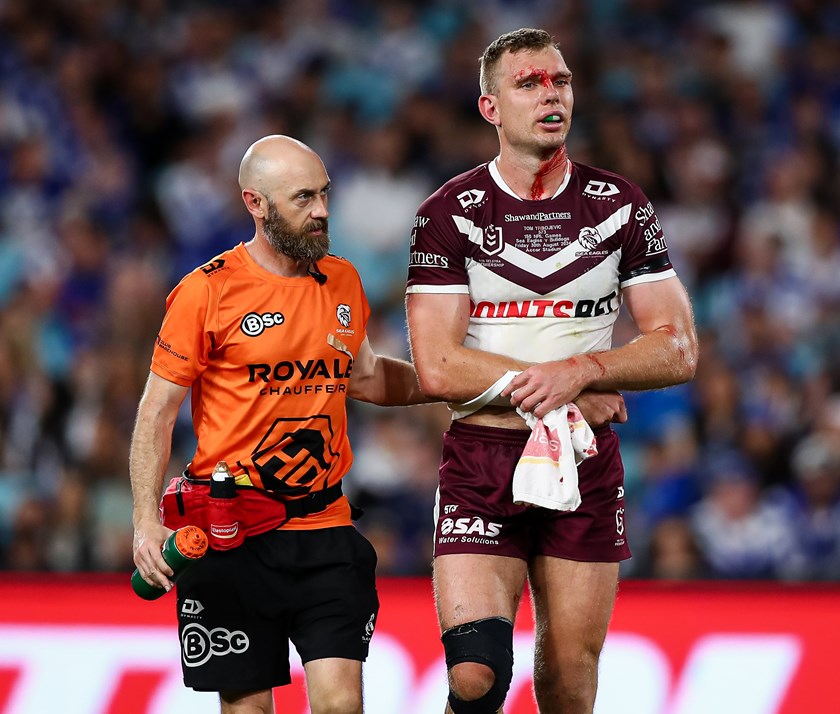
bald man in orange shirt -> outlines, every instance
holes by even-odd
[[[255,223],[255,236],[188,273],[169,295],[146,386],[139,406],[130,455],[130,475],[134,497],[135,563],[148,583],[170,590],[174,574],[161,555],[161,546],[172,531],[161,522],[159,507],[171,448],[172,429],[181,404],[189,391],[197,447],[183,477],[193,493],[201,493],[219,461],[228,463],[240,495],[247,495],[260,510],[281,506],[288,516],[268,531],[250,535],[236,549],[212,550],[178,580],[178,613],[185,684],[200,691],[219,691],[222,714],[273,713],[272,687],[290,683],[288,641],[292,640],[303,662],[312,713],[355,714],[362,712],[362,668],[378,613],[374,548],[352,525],[350,504],[341,492],[341,480],[352,464],[345,409],[347,396],[382,406],[426,403],[411,363],[375,354],[365,333],[370,311],[358,273],[348,261],[329,254],[328,199],[330,180],[319,155],[300,142],[286,136],[268,136],[254,143],[244,155],[238,176],[244,202]],[[250,508],[239,514],[244,529],[260,530],[249,520]]]

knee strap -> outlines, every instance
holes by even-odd
[[[451,669],[454,665],[466,662],[476,662],[487,666],[494,672],[495,678],[494,684],[486,694],[475,700],[464,700],[457,698],[450,689],[449,696],[449,704],[454,714],[494,714],[503,704],[512,679],[513,657],[513,624],[505,618],[492,617],[463,624],[446,630],[441,637],[446,657],[447,668]]]

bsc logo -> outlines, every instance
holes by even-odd
[[[186,667],[197,667],[203,665],[213,656],[223,656],[230,653],[240,654],[246,651],[250,645],[248,636],[240,630],[232,631],[222,628],[216,628],[209,630],[197,623],[190,623],[183,629],[181,638],[183,649],[183,659]]]
[[[282,325],[286,319],[281,312],[263,313],[249,312],[242,320],[240,327],[243,333],[250,337],[255,337],[261,334],[267,328]]]

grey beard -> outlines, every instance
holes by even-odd
[[[329,251],[330,245],[327,220],[323,219],[309,223],[300,231],[294,231],[290,229],[287,221],[274,210],[270,208],[263,224],[263,231],[269,242],[276,251],[302,263],[314,263],[324,258]],[[324,231],[321,235],[313,236],[308,235],[309,231],[320,229]]]

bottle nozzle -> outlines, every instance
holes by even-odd
[[[218,462],[213,471],[212,476],[212,481],[224,481],[229,478],[232,478],[232,473],[226,462],[222,460]]]
[[[225,461],[219,461],[212,472],[210,487],[210,496],[214,498],[234,498],[236,495],[236,486],[235,479],[230,469]]]

